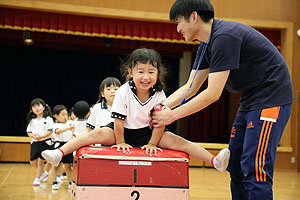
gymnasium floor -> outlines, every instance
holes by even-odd
[[[60,184],[60,189],[52,192],[51,185],[54,178],[51,174],[48,181],[49,182],[41,184],[38,188],[31,185],[35,176],[35,169],[28,164],[24,164],[0,163],[0,200],[61,200],[70,199],[71,193],[68,189],[68,185],[67,181]],[[190,200],[230,200],[230,194],[229,183],[230,179],[228,173],[221,173],[214,169],[210,168],[190,168]],[[300,173],[296,172],[279,170],[275,171],[274,180],[274,200],[298,200],[300,196]]]

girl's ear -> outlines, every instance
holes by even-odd
[[[101,91],[101,97],[104,97],[104,93],[105,92]]]
[[[131,78],[132,78],[132,71],[129,67],[128,69],[128,73]]]

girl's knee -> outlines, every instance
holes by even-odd
[[[102,128],[96,128],[91,132],[89,133],[97,134],[101,134],[102,130]]]
[[[101,137],[102,133],[102,132],[101,128],[97,128],[87,134],[86,137],[90,138],[94,138],[92,139],[94,140],[98,138]]]
[[[30,162],[30,163],[32,166],[36,166],[37,165],[37,161],[35,160],[31,161]]]
[[[45,162],[46,161],[40,158],[38,158],[38,162],[37,162],[39,166],[44,165]]]

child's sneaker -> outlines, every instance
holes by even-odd
[[[66,179],[65,178],[64,175],[60,175],[60,178],[62,182]]]
[[[56,180],[59,184],[60,183],[64,181],[63,180],[62,176],[57,175]]]
[[[48,179],[49,173],[46,171],[44,171],[40,177],[40,181],[42,182],[46,182]]]
[[[32,182],[32,186],[39,186],[40,184],[40,178],[35,178],[33,184]]]
[[[72,182],[69,182],[68,189],[71,189],[72,185]]]
[[[44,150],[42,153],[42,155],[48,162],[56,167],[58,166],[62,158],[62,153],[57,149],[53,150]]]
[[[230,156],[230,152],[229,149],[222,149],[219,153],[218,155],[213,158],[213,166],[218,170],[221,172],[223,172],[227,169],[229,161]]]
[[[59,189],[59,185],[58,185],[57,181],[54,181],[52,185],[52,190],[58,190]]]

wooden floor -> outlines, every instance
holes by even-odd
[[[42,200],[61,200],[70,199],[71,193],[68,189],[68,185],[67,181],[61,183],[59,190],[55,191],[52,191],[51,184],[54,177],[50,175],[48,182],[34,187],[31,185],[35,176],[35,169],[28,164],[16,164],[0,163],[0,200],[21,200],[25,199]],[[190,168],[190,200],[227,200],[231,199],[229,185],[230,178],[228,173],[221,173],[214,169],[210,168]],[[300,173],[289,171],[275,171],[274,178],[274,200],[298,200],[300,196]]]

